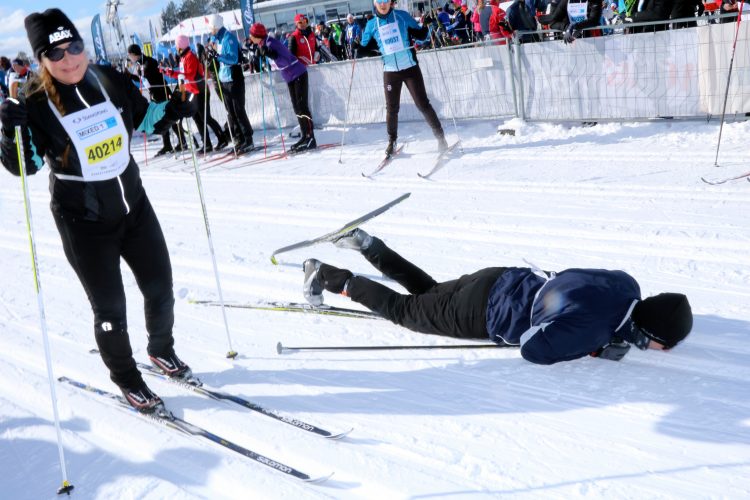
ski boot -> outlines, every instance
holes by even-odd
[[[221,137],[218,137],[218,142],[215,148],[218,151],[223,149],[228,146],[229,141],[226,133],[222,133]]]
[[[317,148],[317,144],[316,140],[314,136],[306,136],[301,139],[290,148],[291,152],[296,153]]]
[[[187,384],[199,387],[203,384],[198,378],[194,376],[189,366],[181,360],[173,352],[169,355],[165,356],[155,356],[149,355],[150,362],[159,370],[170,378],[179,380]]]
[[[238,145],[236,150],[238,155],[239,154],[244,154],[253,151],[254,147],[254,143],[252,139],[252,138],[248,141],[244,141]]]
[[[444,136],[440,136],[438,139],[438,152],[441,154],[446,152],[449,148],[449,146]]]
[[[170,147],[164,146],[156,153],[154,157],[158,157],[172,153],[173,153],[173,151],[172,147]]]
[[[139,386],[132,388],[121,388],[122,393],[127,402],[140,413],[148,414],[152,414],[160,418],[174,419],[173,415],[166,408],[162,400],[150,390],[146,384],[142,382]]]
[[[367,249],[372,242],[372,236],[367,233],[363,230],[359,228],[356,228],[336,238],[332,242],[335,246],[339,248],[356,250],[361,252]]]
[[[321,265],[319,260],[310,258],[303,262],[303,268],[304,273],[303,294],[306,300],[312,305],[316,307],[323,305],[323,288],[317,276]]]
[[[394,139],[390,139],[388,144],[385,150],[385,155],[388,157],[392,156],[394,152],[397,148],[397,139],[393,138]]]

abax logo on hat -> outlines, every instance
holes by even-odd
[[[72,38],[73,36],[70,29],[66,29],[65,30],[63,26],[59,26],[55,32],[49,35],[49,43],[55,43],[61,40],[67,39],[68,38]]]

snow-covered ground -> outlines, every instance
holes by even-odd
[[[372,276],[376,274],[358,254],[326,244],[282,255],[279,267],[268,261],[273,249],[327,232],[407,191],[412,197],[364,226],[441,281],[491,265],[525,266],[524,259],[551,271],[575,266],[623,269],[637,277],[645,295],[671,290],[688,294],[695,314],[695,330],[684,344],[668,353],[631,351],[621,363],[590,358],[540,367],[522,360],[517,350],[441,350],[276,354],[276,343],[303,345],[445,344],[453,340],[417,334],[383,321],[227,309],[233,346],[241,355],[234,363],[225,359],[227,340],[220,309],[192,304],[188,300],[218,298],[192,164],[170,158],[144,163],[142,143],[132,147],[166,236],[174,267],[177,351],[207,384],[337,432],[355,427],[350,437],[334,443],[236,406],[210,401],[153,378],[149,382],[175,413],[239,444],[315,475],[336,474],[319,487],[299,483],[210,442],[184,436],[114,408],[67,385],[57,385],[68,471],[77,498],[670,498],[750,498],[750,256],[750,184],[744,180],[710,187],[699,176],[722,177],[750,170],[750,122],[728,124],[724,130],[719,169],[713,167],[718,124],[669,122],[579,127],[482,121],[458,124],[465,152],[428,181],[417,178],[433,161],[435,142],[421,123],[401,124],[405,152],[372,181],[361,177],[382,158],[384,126],[352,129],[340,165],[338,148],[242,168],[213,167],[201,173],[225,300],[302,300],[300,262],[311,256]],[[53,498],[61,480],[19,179],[4,174],[0,191],[0,498]],[[94,346],[92,316],[84,292],[65,258],[50,213],[47,175],[37,175],[29,180],[54,372],[115,391],[98,356],[87,353]],[[123,265],[128,298],[130,335],[138,359],[146,358],[142,299],[130,271]],[[338,142],[341,130],[318,131],[319,143]],[[329,304],[353,307],[344,297],[326,296]],[[516,137],[497,135],[497,126],[517,128]],[[451,141],[457,131],[446,122]]]

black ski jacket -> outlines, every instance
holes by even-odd
[[[138,167],[131,154],[129,164],[123,173],[114,179],[92,182],[59,179],[53,174],[82,175],[77,152],[65,130],[49,106],[46,94],[42,91],[26,97],[25,103],[28,114],[28,127],[23,131],[26,166],[26,174],[35,175],[46,161],[50,169],[51,210],[55,213],[74,219],[96,222],[116,221],[123,217],[145,194],[141,181]],[[120,112],[128,134],[132,138],[132,131],[144,121],[149,110],[149,103],[131,82],[128,76],[107,67],[90,65],[87,74],[76,86],[54,82],[67,114],[86,108],[77,92],[91,105],[102,103],[105,99],[92,73],[96,73],[114,105]],[[0,145],[0,159],[5,168],[15,175],[20,175],[16,145],[12,135],[2,134]],[[68,148],[67,163],[64,167],[63,155]],[[150,104],[163,109],[163,104]]]

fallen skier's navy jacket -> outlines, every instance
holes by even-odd
[[[509,268],[494,284],[488,297],[487,316],[487,328],[491,340],[499,343],[520,344],[523,358],[534,363],[549,364],[583,357],[610,343],[614,336],[622,336],[622,332],[629,330],[628,319],[633,306],[640,298],[640,289],[634,278],[622,271],[612,271],[596,269],[569,269],[545,278],[536,274],[530,268]]]

